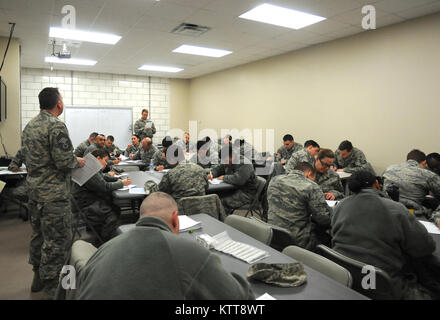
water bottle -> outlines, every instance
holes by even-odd
[[[151,158],[149,166],[149,171],[151,172],[155,171],[154,170],[153,166],[154,168],[153,161]]]

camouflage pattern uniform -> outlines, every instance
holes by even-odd
[[[280,154],[281,159],[279,160],[286,160],[286,161],[290,159],[293,153],[295,153],[304,149],[303,145],[299,143],[295,142],[292,148],[290,149],[286,149],[283,144],[277,151],[277,154]]]
[[[225,212],[228,216],[233,210],[251,202],[257,190],[257,178],[254,171],[253,165],[242,157],[240,157],[240,164],[233,164],[229,166],[222,164],[220,164],[212,168],[212,174],[214,178],[224,175],[223,181],[240,188],[232,193],[232,194],[221,197],[222,203],[225,209]]]
[[[135,154],[134,153],[133,160],[142,160],[145,164],[149,165],[154,155],[158,150],[159,152],[158,148],[153,145],[151,145],[151,148],[147,150],[145,150],[141,147]]]
[[[148,137],[152,139],[154,134],[156,133],[156,129],[154,124],[155,123],[150,120],[145,120],[141,119],[137,120],[134,128],[135,134],[139,136],[141,142],[144,138]],[[145,128],[145,127],[147,123],[151,123],[151,128]]]
[[[134,154],[133,155],[137,153],[141,148],[142,150],[141,145],[141,144],[140,142],[138,146],[132,145],[129,149],[128,147],[125,151],[125,156],[128,157],[129,157],[130,154]]]
[[[198,157],[198,153],[196,153],[191,157],[190,162],[198,165],[202,167],[203,168],[210,168],[214,165],[217,165],[219,162],[219,157],[217,153],[218,152],[211,152],[211,150],[208,150],[205,157],[201,158]]]
[[[104,150],[105,150],[109,153],[111,158],[119,157],[119,156],[124,153],[115,145],[113,143],[111,147],[106,147],[108,146],[104,145]]]
[[[184,197],[195,196],[201,196],[205,195],[209,185],[206,173],[202,168],[194,164],[179,164],[164,175],[159,185],[159,190],[172,196],[176,201]]]
[[[160,165],[164,166],[164,169],[170,169],[174,167],[174,165],[172,165],[168,162],[166,158],[164,160],[162,156],[163,155],[163,151],[159,150],[153,155],[153,161],[154,167],[160,166]]]
[[[339,150],[335,150],[335,159],[334,164],[337,169],[344,169],[344,172],[353,173],[357,171],[366,170],[370,172],[374,175],[376,174],[370,163],[368,163],[364,154],[362,151],[354,147],[353,147],[351,155],[345,159],[342,158]]]
[[[243,156],[250,160],[255,160],[258,155],[258,153],[252,145],[245,141],[240,147],[240,154],[243,158]]]
[[[339,176],[336,172],[331,169],[324,173],[316,172],[316,176],[315,181],[321,188],[324,194],[329,192],[332,193],[335,197],[337,199],[342,199],[344,196],[344,189],[342,185],[341,180]]]
[[[86,149],[90,146],[90,143],[88,139],[79,144],[74,151],[75,156],[78,157],[83,157],[85,154]]]
[[[89,148],[88,146],[84,153],[84,156],[88,155],[87,154],[99,149],[105,149],[105,147],[98,147],[100,146],[96,143],[94,143],[89,146]],[[108,160],[107,162],[107,166],[109,167],[113,165],[113,161],[112,160]]]
[[[306,178],[303,172],[298,170],[293,170],[289,175],[280,175],[273,178],[270,183],[267,191],[269,208],[268,213],[268,222],[275,225],[289,230],[297,246],[313,251],[320,242],[319,238],[318,229],[324,230],[330,226],[331,209],[327,204],[323,193],[319,186],[314,182]]]
[[[305,148],[301,150],[294,153],[289,160],[285,166],[285,169],[286,173],[290,173],[295,170],[294,169],[298,163],[302,162],[306,162],[310,164],[314,167],[315,163],[315,158],[311,156],[309,152]]]
[[[117,227],[118,219],[120,214],[120,210],[117,206],[113,205],[112,196],[111,192],[123,187],[122,181],[117,178],[105,174],[101,171],[99,171],[82,186],[77,185],[76,183],[72,182],[72,193],[79,207],[85,214],[88,220],[97,231],[104,241],[111,239],[114,234]]]
[[[383,175],[384,179],[384,185],[383,189],[387,190],[388,186],[392,183],[399,187],[399,202],[403,203],[407,208],[414,209],[416,215],[430,215],[431,210],[422,205],[426,195],[432,192],[435,198],[440,199],[440,176],[428,170],[424,169],[414,160],[409,160],[403,163],[389,166],[385,171]]]
[[[73,153],[73,147],[65,124],[47,111],[41,110],[39,114],[29,122],[23,131],[22,138],[23,151],[28,174],[27,178],[31,224],[33,229],[30,246],[30,263],[39,274],[44,284],[46,293],[53,296],[58,282],[58,277],[64,262],[72,237],[71,222],[70,191],[71,169],[79,167],[79,163]]]
[[[440,206],[432,213],[431,220],[431,221],[435,223],[437,225],[435,226],[439,226],[440,220]]]
[[[20,201],[26,203],[28,200],[26,179],[22,178],[16,182],[14,186],[10,188],[6,188],[3,192],[7,195]],[[15,156],[11,161],[7,169],[11,171],[14,169],[20,169],[23,163],[25,158],[23,152],[23,148],[20,148]]]
[[[196,146],[194,142],[190,141],[187,143],[186,143],[181,139],[176,142],[176,144],[185,152],[196,152]]]

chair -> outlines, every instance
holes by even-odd
[[[86,265],[88,261],[97,250],[98,249],[88,242],[82,240],[78,240],[73,243],[71,248],[69,261],[69,265],[73,266],[76,274],[76,278],[77,284],[81,271]],[[60,274],[60,278],[55,298],[57,300],[74,299],[75,291],[77,290],[63,290],[62,285],[63,274]]]
[[[195,214],[204,213],[210,215],[216,219],[224,222],[226,216],[224,208],[218,195],[216,194],[208,194],[210,195],[198,196],[194,196],[186,197],[182,198],[177,201],[179,213],[187,215],[191,215]]]
[[[272,238],[272,230],[270,226],[261,223],[255,220],[241,216],[237,215],[230,215],[226,217],[224,223],[234,228],[269,246]]]
[[[264,189],[266,184],[266,180],[262,177],[256,176],[257,182],[257,190],[253,199],[252,199],[250,204],[246,204],[238,208],[236,208],[231,212],[231,216],[235,210],[247,209],[245,216],[246,218],[249,214],[250,213],[252,217],[254,213],[258,213],[259,216],[263,216],[263,209],[261,203],[261,195]]]
[[[255,217],[250,218],[260,223],[270,227],[272,230],[272,238],[270,243],[269,246],[281,252],[283,249],[291,245],[295,245],[295,241],[292,238],[289,231],[281,227],[280,227],[270,224]]]
[[[364,289],[361,282],[368,273],[362,273],[363,267],[369,265],[360,261],[347,257],[336,251],[323,245],[318,245],[317,250],[325,257],[345,268],[350,272],[353,279],[352,289],[374,300],[384,300],[397,299],[397,296],[392,285],[392,281],[389,275],[381,269],[373,266],[375,270],[375,289]]]
[[[352,278],[350,272],[346,269],[338,264],[322,256],[297,246],[288,246],[281,252],[286,255],[287,255],[317,271],[338,282],[347,287],[351,287],[352,283]]]

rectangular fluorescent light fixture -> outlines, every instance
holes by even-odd
[[[53,56],[48,56],[50,57],[45,57],[45,62],[50,63],[70,64],[75,65],[83,65],[92,66],[96,64],[98,62],[93,60],[79,59],[73,58],[65,59],[61,59],[57,57]]]
[[[310,14],[295,10],[264,3],[239,16],[241,18],[261,22],[275,25],[289,28],[297,30],[316,23],[326,19],[326,18]]]
[[[224,56],[232,53],[232,51],[202,47],[195,46],[189,45],[181,45],[181,46],[173,50],[173,52],[189,54],[205,56],[214,57],[222,57]]]
[[[49,33],[49,37],[53,38],[57,38],[73,40],[98,43],[105,44],[110,44],[115,45],[121,38],[121,36],[110,34],[94,32],[83,31],[74,29],[51,27]]]
[[[185,69],[174,67],[161,66],[153,65],[143,65],[137,69],[140,70],[155,71],[164,72],[168,72],[175,73],[181,71]]]

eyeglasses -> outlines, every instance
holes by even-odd
[[[333,164],[328,164],[324,162],[321,160],[319,160],[322,166],[326,168],[330,168]]]

